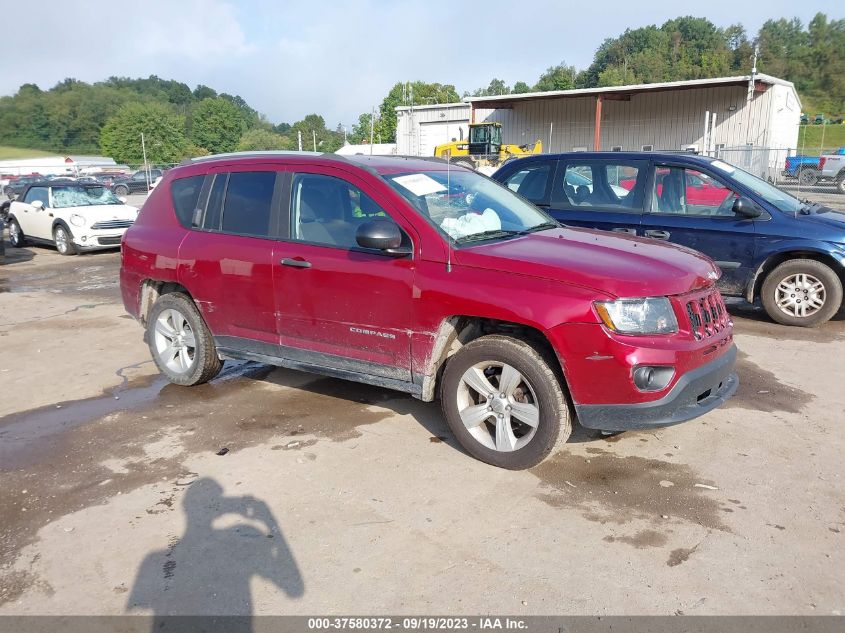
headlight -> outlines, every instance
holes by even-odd
[[[75,226],[81,227],[85,225],[86,221],[84,217],[80,215],[76,214],[72,214],[70,217],[70,222]]]
[[[670,302],[667,297],[651,297],[638,299],[622,299],[610,302],[596,302],[595,306],[598,314],[606,326],[612,330],[624,334],[667,334],[677,332],[678,326],[676,318]]]

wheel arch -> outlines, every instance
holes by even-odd
[[[147,318],[153,306],[160,296],[177,292],[187,296],[191,301],[195,303],[193,297],[186,287],[176,282],[155,280],[153,279],[145,279],[141,284],[140,300],[138,318],[143,326],[147,327]]]
[[[746,293],[746,298],[750,303],[760,296],[762,286],[771,271],[779,265],[787,261],[795,259],[808,259],[817,261],[826,265],[837,275],[845,287],[845,269],[832,255],[827,252],[809,249],[793,249],[770,255],[758,268],[752,281],[748,286]]]
[[[493,334],[505,335],[529,343],[543,355],[556,375],[569,401],[572,402],[562,362],[546,334],[536,327],[523,323],[481,317],[462,315],[453,315],[443,319],[437,331],[430,355],[426,362],[422,380],[422,392],[420,398],[424,401],[431,401],[435,399],[448,359],[469,342],[486,335]]]

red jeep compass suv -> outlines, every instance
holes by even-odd
[[[438,394],[447,422],[467,453],[502,468],[521,469],[537,464],[571,433],[573,413],[586,428],[614,431],[674,424],[702,415],[728,399],[737,389],[731,319],[714,284],[719,274],[711,260],[696,252],[650,240],[562,226],[512,191],[473,171],[433,159],[268,152],[214,156],[192,160],[166,174],[123,239],[121,281],[124,306],[146,329],[145,337],[158,368],[175,384],[194,385],[213,379],[225,358],[246,359],[387,387],[431,402]]]

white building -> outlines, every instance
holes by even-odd
[[[77,176],[81,174],[102,169],[113,169],[119,166],[112,158],[100,156],[91,156],[72,155],[68,156],[50,156],[27,159],[13,159],[0,161],[0,174],[23,175],[34,173],[44,175],[68,175]]]
[[[461,140],[467,137],[472,107],[471,103],[453,103],[416,106],[404,106],[396,108],[397,118],[397,127],[396,136],[397,154],[413,156],[433,156],[435,146],[454,140]]]
[[[397,145],[399,154],[433,155],[436,144],[464,136],[469,122],[495,121],[502,123],[504,143],[522,145],[542,140],[544,152],[591,150],[615,151],[675,151],[686,149],[708,154],[734,152],[739,158],[766,147],[783,151],[797,147],[801,104],[793,83],[763,74],[751,75],[661,83],[482,97],[466,97],[466,103],[397,108]],[[783,164],[782,158],[770,162]]]
[[[397,154],[397,148],[395,143],[354,144],[347,143],[347,144],[338,149],[335,153],[341,155],[393,155]]]

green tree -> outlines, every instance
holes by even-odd
[[[472,96],[493,96],[510,94],[510,89],[502,79],[493,79],[486,88],[479,88],[472,93]]]
[[[380,105],[378,119],[376,125],[376,142],[389,143],[395,142],[397,117],[395,108],[404,105],[419,105],[453,103],[460,101],[460,97],[453,85],[434,83],[427,83],[420,81],[403,83],[396,83],[391,89]]]
[[[288,150],[293,149],[290,143],[290,139],[285,137],[270,130],[259,128],[254,128],[244,133],[238,143],[236,149],[242,151]]]
[[[218,97],[205,99],[196,104],[191,113],[190,140],[198,146],[206,149],[213,153],[233,152],[247,127],[239,107],[227,99]]]
[[[571,89],[575,87],[575,79],[577,72],[574,66],[566,65],[564,61],[556,66],[549,67],[540,77],[537,83],[534,87],[534,90],[540,92]]]
[[[513,94],[523,94],[531,92],[531,87],[525,82],[521,81],[517,81],[513,87]]]
[[[183,132],[184,128],[184,117],[175,112],[171,106],[158,103],[129,103],[122,106],[115,115],[108,119],[102,129],[100,137],[100,147],[103,154],[112,157],[118,162],[138,164],[143,161],[141,137],[143,132],[148,162],[159,164],[175,163],[185,157],[187,145]]]

